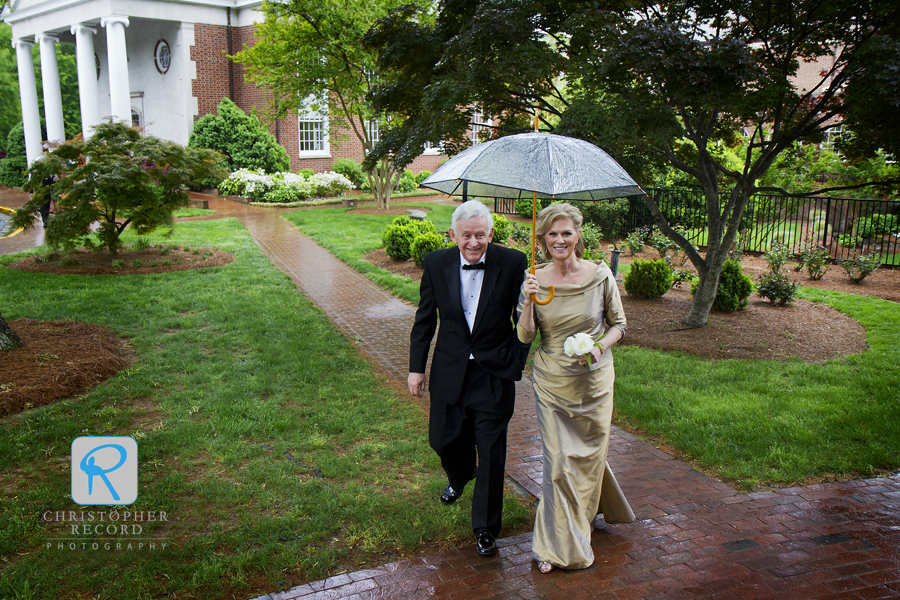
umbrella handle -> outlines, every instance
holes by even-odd
[[[554,288],[551,284],[548,291],[550,295],[544,300],[539,300],[535,294],[531,294],[531,299],[535,304],[543,306],[549,303],[554,297]]]
[[[533,194],[532,236],[531,261],[530,273],[534,275],[535,269],[536,241],[535,235],[536,209],[536,190]],[[549,295],[545,300],[538,300],[536,294],[531,294],[530,296],[533,303],[543,306],[549,303],[553,299],[555,292],[554,288],[551,284],[548,289]],[[537,115],[534,122],[537,126]]]

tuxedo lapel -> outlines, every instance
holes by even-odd
[[[480,324],[486,308],[487,307],[500,275],[501,270],[497,250],[491,251],[490,245],[485,258],[485,267],[476,315],[472,329],[473,333],[477,330]]]
[[[459,271],[459,254],[458,251],[454,253],[447,253],[452,255],[452,260],[448,260],[448,264],[444,270],[444,272],[450,297],[449,300],[454,312],[464,319],[461,297],[461,285]]]

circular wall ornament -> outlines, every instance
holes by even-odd
[[[168,43],[165,40],[161,39],[157,43],[154,52],[154,59],[155,65],[160,74],[164,74],[169,70],[171,59],[170,48]]]

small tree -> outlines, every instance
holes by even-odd
[[[46,231],[46,240],[51,246],[71,249],[80,245],[105,248],[114,255],[121,246],[120,235],[131,224],[139,235],[148,234],[162,225],[172,225],[172,211],[190,204],[185,188],[190,181],[211,176],[221,177],[225,172],[216,164],[222,157],[212,150],[187,148],[152,136],[142,137],[138,131],[122,123],[107,122],[98,126],[93,136],[86,142],[79,137],[62,145],[31,165],[25,190],[38,192],[13,215],[12,224],[18,227],[32,227],[35,222],[35,213],[44,201],[45,190],[41,180],[57,176],[58,181],[51,185],[56,209]],[[92,225],[99,222],[98,243],[92,241]]]

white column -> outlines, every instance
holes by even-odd
[[[76,56],[83,138],[87,140],[93,133],[93,128],[100,123],[99,92],[97,79],[93,36],[96,30],[83,24],[72,25],[70,32],[76,36]]]
[[[40,45],[41,68],[43,88],[45,121],[47,132],[47,140],[52,144],[62,143],[66,140],[61,99],[58,64],[56,50],[57,37],[43,33],[36,36],[36,40]]]
[[[29,166],[42,154],[42,141],[35,75],[32,54],[33,43],[18,39],[14,39],[11,44],[16,48],[20,98],[24,128],[27,162]]]
[[[101,18],[101,25],[106,28],[110,91],[112,116],[115,121],[123,121],[131,125],[131,111],[130,90],[125,35],[125,29],[129,24],[128,17],[117,15]]]

